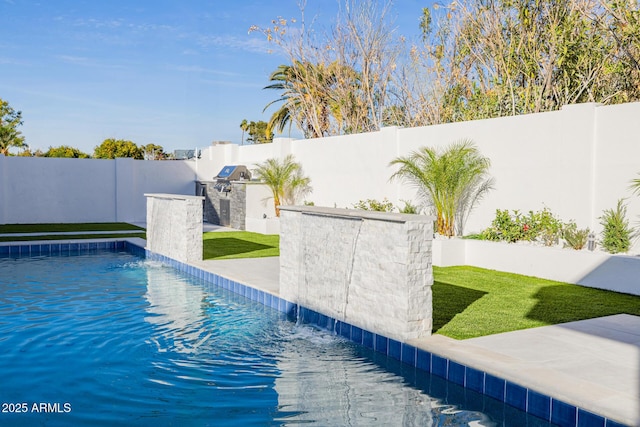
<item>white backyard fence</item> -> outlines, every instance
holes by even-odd
[[[497,209],[537,211],[547,207],[563,221],[575,220],[578,226],[600,232],[599,218],[605,209],[614,208],[618,199],[627,197],[629,221],[635,225],[640,218],[640,196],[634,196],[629,187],[631,180],[640,176],[640,102],[609,106],[583,104],[567,106],[560,111],[415,128],[385,128],[378,132],[308,140],[277,139],[273,144],[239,146],[230,144],[210,146],[203,151],[197,165],[198,179],[212,179],[224,165],[241,164],[250,167],[271,157],[281,158],[292,153],[311,179],[313,193],[306,198],[317,206],[351,208],[358,200],[387,198],[400,207],[404,199],[416,202],[414,189],[405,183],[388,181],[394,170],[388,163],[396,157],[406,155],[422,146],[441,147],[462,139],[472,140],[492,164],[490,171],[495,180],[495,187],[471,214],[465,228],[465,233],[479,232],[490,225]]]
[[[99,222],[146,222],[146,204],[145,193],[171,193],[193,195],[195,191],[195,163],[188,161],[142,161],[125,158],[111,160],[22,157],[7,157],[0,155],[0,224],[30,223]]]
[[[472,140],[492,164],[490,172],[495,179],[495,187],[471,214],[465,228],[466,233],[478,232],[490,225],[497,209],[536,211],[546,207],[563,221],[575,220],[579,228],[588,227],[597,234],[601,231],[600,217],[605,209],[614,208],[618,199],[627,198],[629,223],[637,227],[640,219],[640,196],[632,194],[629,183],[640,176],[640,102],[609,106],[586,104],[566,106],[561,111],[416,128],[384,128],[378,132],[308,140],[276,139],[272,144],[241,146],[231,144],[213,145],[203,150],[201,158],[194,161],[155,161],[33,158],[0,156],[0,224],[60,222],[144,222],[146,218],[145,193],[163,193],[195,195],[195,180],[210,180],[226,165],[245,165],[250,168],[268,158],[282,158],[292,153],[311,179],[313,193],[307,198],[317,206],[351,208],[358,200],[387,198],[397,206],[404,200],[415,202],[415,190],[405,183],[388,181],[394,170],[389,164],[396,157],[406,155],[422,146],[441,147],[462,139]],[[556,278],[593,286],[595,282],[616,282],[613,287],[628,292],[627,282],[634,289],[640,288],[635,276],[615,277],[626,264],[635,264],[639,257],[599,259],[597,254],[581,254],[592,266],[587,272],[577,268],[568,274],[584,274],[578,278]],[[474,251],[475,242],[467,242],[465,251],[455,246],[434,250],[434,265],[449,265],[464,252],[464,263],[500,269],[505,266],[496,264],[516,247],[505,245],[502,256],[486,258],[484,250]],[[246,214],[251,230],[270,232],[277,229],[272,206],[265,202],[269,191],[255,185]],[[521,273],[534,275],[542,263],[530,258]],[[640,244],[636,240],[630,255],[640,253]],[[553,271],[544,277],[555,278]]]

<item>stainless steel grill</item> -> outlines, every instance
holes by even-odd
[[[214,179],[216,182],[213,187],[219,192],[231,192],[231,181],[247,180],[251,180],[251,174],[247,167],[243,165],[226,165],[222,169]]]

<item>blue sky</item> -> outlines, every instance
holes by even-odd
[[[123,138],[141,144],[156,143],[170,151],[183,148],[205,147],[216,139],[240,143],[242,135],[239,125],[242,120],[268,120],[273,109],[263,113],[263,108],[277,97],[277,92],[264,90],[270,73],[287,59],[269,51],[271,47],[260,34],[247,32],[251,25],[267,26],[275,17],[298,18],[298,0],[255,1],[247,0],[224,1],[220,0],[0,0],[0,97],[22,112],[24,123],[21,130],[31,148],[46,150],[49,146],[70,145],[90,154],[106,138]],[[399,32],[409,36],[417,34],[421,8],[429,4],[423,0],[397,0],[392,8]],[[330,25],[338,12],[338,0],[307,0],[307,15],[316,17],[318,28]]]

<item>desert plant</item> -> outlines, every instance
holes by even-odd
[[[406,156],[394,159],[389,165],[400,166],[390,179],[400,179],[414,185],[418,191],[418,195],[424,203],[435,211],[436,221],[436,232],[442,235],[450,237],[457,233],[462,235],[462,229],[470,211],[493,186],[493,179],[488,176],[490,160],[482,155],[470,140],[462,140],[454,143],[442,150],[426,147],[422,147]]]
[[[562,238],[565,240],[564,247],[569,247],[576,250],[580,250],[584,248],[588,241],[588,237],[590,232],[589,228],[583,229],[578,229],[577,225],[573,220],[563,225],[562,232]]]
[[[353,203],[353,208],[362,210],[382,212],[391,212],[395,209],[393,205],[386,197],[381,201],[371,199],[361,200],[354,204]]]
[[[627,208],[623,199],[619,199],[615,209],[608,209],[603,211],[603,215],[599,217],[600,223],[603,227],[602,236],[600,243],[605,250],[610,253],[616,253],[627,252],[630,248],[633,231],[626,216]]]
[[[257,164],[254,172],[256,177],[262,181],[271,189],[274,200],[275,210],[276,216],[280,217],[280,211],[279,207],[281,203],[290,204],[295,204],[296,200],[311,192],[310,182],[310,178],[304,176],[302,168],[300,164],[294,161],[293,155],[289,154],[282,161],[276,158],[270,158],[259,164]]]

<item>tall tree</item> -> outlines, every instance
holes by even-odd
[[[420,125],[557,110],[564,105],[583,102],[617,103],[640,99],[640,79],[633,58],[637,57],[639,29],[638,0],[575,0],[558,2],[554,0],[471,0],[423,10],[420,27],[423,32],[423,44],[413,46],[410,65],[404,67],[407,85],[400,86],[407,112],[413,125]]]
[[[399,49],[389,16],[390,2],[346,0],[335,25],[328,32],[317,32],[306,26],[304,15],[304,1],[300,3],[301,19],[288,21],[281,18],[272,21],[273,26],[269,28],[252,27],[250,31],[261,31],[269,41],[278,45],[288,57],[290,64],[281,66],[269,77],[272,82],[267,88],[281,90],[281,97],[267,106],[282,101],[281,107],[271,116],[270,127],[281,131],[288,125],[294,124],[303,131],[307,138],[317,138],[330,135],[378,130],[381,126],[390,97],[390,87]],[[316,34],[324,34],[325,38],[319,38]]]
[[[293,65],[281,65],[271,74],[270,79],[273,83],[264,89],[273,89],[281,91],[281,97],[267,105],[265,109],[277,102],[282,102],[281,108],[274,113],[269,122],[269,131],[276,130],[281,133],[287,125],[291,125],[292,120],[304,133],[306,138],[318,138],[329,135],[330,129],[330,107],[332,103],[330,89],[335,78],[332,72],[332,66],[326,67],[322,64],[304,63],[295,61]]]
[[[248,132],[249,136],[246,141],[256,144],[270,143],[273,141],[274,133],[270,130],[267,122],[261,121],[256,122],[252,121],[248,124]]]
[[[490,165],[490,160],[482,155],[471,141],[464,140],[454,143],[442,150],[426,147],[422,147],[406,156],[396,158],[389,164],[398,168],[391,178],[406,181],[417,189],[418,195],[426,205],[432,208],[436,216],[436,231],[443,236],[451,236],[462,233],[463,226],[470,211],[493,186],[493,179],[489,177],[488,172]]]
[[[112,159],[126,157],[143,160],[143,150],[131,141],[127,140],[108,138],[103,141],[100,145],[95,147],[94,154],[94,158],[108,159]]]
[[[310,179],[304,175],[301,165],[296,161],[291,153],[282,160],[275,158],[268,159],[257,165],[254,171],[255,177],[261,180],[270,188],[273,196],[276,216],[280,217],[280,211],[279,206],[282,204],[294,204],[311,191],[310,183]]]
[[[246,119],[243,119],[240,125],[240,127],[242,131],[241,145],[244,145],[244,137],[246,130],[247,132],[249,128],[249,124]]]
[[[167,158],[167,155],[164,151],[164,147],[156,144],[150,143],[140,147],[143,153],[143,158],[146,160],[163,160]]]
[[[89,155],[76,148],[64,145],[56,147],[50,147],[43,155],[43,157],[70,158],[89,158]]]
[[[23,124],[21,111],[17,111],[12,108],[7,101],[0,98],[0,154],[7,155],[9,154],[9,149],[13,147],[20,148],[28,147],[27,146],[21,133],[17,128]]]

